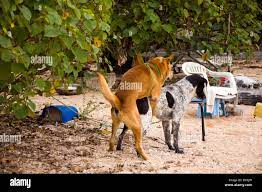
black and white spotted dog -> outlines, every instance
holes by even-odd
[[[181,120],[185,113],[186,108],[193,98],[195,96],[201,99],[205,98],[206,90],[207,80],[199,75],[194,74],[183,78],[177,82],[166,86],[162,88],[161,93],[158,104],[157,103],[156,117],[162,121],[163,130],[164,130],[165,141],[169,148],[177,153],[183,153],[183,150],[179,148],[178,143],[178,134]],[[137,100],[137,105],[141,118],[142,125],[144,130],[150,126],[152,117],[152,113],[150,105],[147,98]],[[128,129],[125,125],[123,130],[119,137],[117,148],[117,150],[121,150],[122,142],[124,136]],[[173,134],[173,144],[172,146],[171,138]],[[170,124],[172,124],[172,129],[170,129]]]

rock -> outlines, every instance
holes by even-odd
[[[257,102],[262,102],[262,90],[239,90],[238,96],[239,104],[251,105],[255,106]]]
[[[238,107],[239,106],[234,107],[233,105],[227,104],[225,108],[225,109],[228,116],[234,115],[232,116],[242,116],[243,114],[243,110]]]

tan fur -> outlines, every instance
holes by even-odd
[[[134,58],[134,60],[133,67],[137,65],[144,64],[144,61],[142,56],[139,52]]]
[[[168,58],[164,58],[158,57],[154,58],[149,61],[149,67],[147,67],[139,57],[135,58],[136,65],[125,73],[122,78],[120,82],[138,83],[142,83],[142,90],[124,90],[118,89],[114,95],[108,86],[104,77],[102,74],[98,73],[98,77],[100,88],[106,100],[108,100],[112,106],[111,112],[112,120],[112,134],[111,134],[109,150],[114,150],[116,132],[121,122],[124,122],[128,128],[132,130],[135,138],[135,147],[139,155],[141,155],[145,160],[148,159],[142,147],[142,135],[140,118],[138,110],[136,104],[136,100],[146,97],[150,97],[150,101],[152,109],[154,114],[156,104],[159,98],[161,88],[167,78],[168,77],[172,67],[169,60],[173,59],[173,56],[169,56]]]
[[[107,83],[105,78],[102,74],[98,73],[97,73],[101,91],[106,100],[108,100],[112,106],[113,107],[118,108],[116,109],[120,109],[120,107],[121,105],[119,100],[117,96],[112,93]]]

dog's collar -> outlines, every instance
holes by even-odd
[[[159,75],[160,78],[162,78],[161,72],[159,68],[156,64],[152,64],[147,62],[145,63],[144,63],[149,70],[151,75],[152,75],[152,73],[154,74],[154,79],[155,77],[155,75]],[[151,67],[151,66],[154,68],[153,70]],[[153,71],[157,71],[156,72],[151,72]],[[158,74],[155,74],[156,73]]]

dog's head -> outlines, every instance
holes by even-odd
[[[205,98],[207,93],[206,89],[207,87],[207,83],[208,83],[206,79],[201,76],[197,74],[192,74],[194,75],[187,76],[186,79],[194,86],[192,87],[196,87],[196,94],[199,99],[203,99]]]
[[[154,64],[156,66],[154,70],[158,73],[160,73],[161,81],[164,82],[167,78],[171,78],[172,72],[172,67],[171,63],[170,63],[173,58],[173,55],[170,55],[170,56],[166,58],[162,57],[156,57],[150,60],[149,61],[150,64]]]

